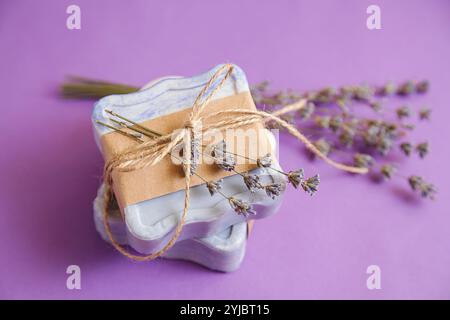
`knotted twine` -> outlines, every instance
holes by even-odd
[[[182,231],[186,218],[190,202],[191,158],[191,148],[196,146],[191,144],[193,137],[212,129],[224,130],[231,129],[259,122],[273,121],[299,140],[311,151],[324,161],[337,169],[360,174],[367,173],[367,169],[350,166],[339,163],[329,158],[314,146],[314,144],[310,141],[292,125],[280,118],[281,115],[294,111],[299,110],[305,106],[307,101],[303,99],[272,113],[242,109],[233,109],[221,111],[206,115],[202,114],[216,92],[220,90],[233,71],[233,66],[228,63],[219,68],[202,89],[195,100],[189,117],[182,128],[178,129],[173,132],[133,146],[111,158],[105,165],[104,170],[105,196],[102,217],[106,232],[112,245],[121,253],[128,258],[138,261],[152,260],[162,255],[175,244]],[[113,195],[113,182],[112,175],[113,171],[128,172],[141,169],[145,167],[155,165],[170,153],[170,152],[183,141],[184,148],[182,163],[184,173],[185,187],[184,208],[179,222],[170,240],[158,251],[148,255],[138,255],[131,253],[114,239],[110,226],[108,216],[108,207]],[[204,98],[206,93],[222,73],[226,73],[215,88]],[[225,120],[208,123],[208,120],[214,119],[218,116],[223,116]]]

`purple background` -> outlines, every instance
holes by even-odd
[[[221,1],[75,1],[1,1],[0,6],[0,86],[2,103],[0,119],[0,253],[0,298],[145,298],[224,298],[450,298],[449,122],[450,112],[450,3],[446,1],[279,1]],[[320,171],[323,181],[319,195],[311,198],[290,189],[282,207],[276,216],[257,223],[248,245],[246,257],[240,270],[230,274],[215,273],[191,263],[160,260],[150,263],[130,262],[99,239],[94,229],[91,204],[100,182],[103,161],[94,143],[90,121],[92,102],[64,101],[57,97],[56,88],[68,73],[141,85],[163,75],[195,75],[223,62],[234,62],[244,69],[251,84],[268,78],[278,88],[314,89],[327,85],[357,84],[364,81],[377,84],[388,81],[429,78],[432,88],[428,95],[412,100],[414,105],[428,103],[433,109],[432,121],[421,126],[413,142],[427,136],[431,143],[431,153],[425,161],[413,159],[402,166],[404,175],[415,172],[426,177],[440,187],[437,201],[422,201],[412,196],[401,180],[382,186],[361,177],[350,177],[321,163],[307,161],[299,144],[289,137],[282,137],[281,162],[287,168],[305,167],[309,173]],[[383,30],[369,31],[366,27],[366,7],[373,3],[381,5]],[[66,30],[66,6],[77,3],[82,9],[82,30]],[[82,290],[67,290],[65,269],[70,264],[80,265],[82,272]],[[380,265],[382,272],[382,290],[366,289],[366,267],[372,264]]]

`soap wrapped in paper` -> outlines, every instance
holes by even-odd
[[[129,172],[113,172],[113,187],[129,236],[128,244],[143,255],[157,251],[171,238],[184,206],[184,177],[180,166],[174,165],[173,158],[168,156],[156,165]],[[175,77],[166,77],[152,82],[137,93],[109,96],[102,99],[96,104],[92,117],[96,139],[106,161],[136,142],[129,138],[98,124],[98,120],[106,124],[110,119],[109,110],[154,131],[167,134],[183,126],[194,102],[200,91],[220,66],[205,73],[191,78]],[[280,203],[283,194],[274,199],[268,197],[263,190],[249,191],[242,181],[242,177],[234,172],[226,172],[206,163],[201,163],[197,170],[198,174],[210,181],[223,178],[223,193],[251,203],[257,214],[253,216],[238,215],[230,207],[228,200],[219,196],[211,197],[203,181],[196,176],[191,176],[190,204],[184,227],[178,241],[194,238],[209,237],[250,218],[257,219],[267,217],[275,212]],[[241,109],[256,110],[243,71],[235,65],[231,76],[208,104],[205,112],[210,113],[237,108]],[[251,158],[258,158],[269,152],[275,155],[276,142],[272,134],[264,128],[261,123],[254,123],[238,129],[258,132],[256,136],[258,148]],[[283,175],[276,171],[257,167],[255,162],[244,162],[236,164],[235,171],[256,174],[271,182],[279,183],[284,186],[285,182]],[[238,144],[224,133],[223,138],[231,148],[231,152],[247,157],[255,143]],[[276,158],[272,158],[272,167],[280,169]]]

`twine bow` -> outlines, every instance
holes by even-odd
[[[103,210],[103,222],[108,236],[112,245],[121,253],[131,259],[138,261],[152,260],[160,256],[172,247],[176,242],[182,231],[186,218],[190,202],[191,156],[191,148],[196,146],[191,144],[193,137],[208,130],[215,129],[222,130],[235,128],[259,122],[273,121],[285,129],[304,144],[311,151],[330,165],[338,169],[354,173],[367,173],[367,169],[354,167],[335,162],[321,152],[302,134],[293,126],[279,117],[283,114],[301,109],[305,106],[306,100],[302,99],[296,103],[285,107],[273,113],[243,109],[234,109],[216,112],[208,115],[201,114],[216,92],[220,90],[233,71],[233,65],[225,64],[216,71],[197,96],[188,119],[180,130],[133,146],[112,158],[105,164],[104,173],[104,180],[106,188]],[[165,244],[163,248],[154,253],[147,255],[140,255],[132,254],[118,243],[114,238],[109,224],[108,213],[108,206],[112,197],[112,174],[114,170],[125,172],[137,170],[156,164],[169,154],[182,141],[184,142],[183,163],[185,186],[184,208],[179,222],[170,240]],[[206,93],[222,73],[225,73],[220,81],[204,99]],[[216,119],[221,115],[225,120],[209,122],[207,120]]]

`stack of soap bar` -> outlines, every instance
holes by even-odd
[[[168,258],[180,258],[195,261],[215,270],[229,271],[238,268],[244,254],[246,238],[246,223],[248,219],[259,219],[267,217],[275,213],[281,203],[282,195],[274,199],[267,196],[263,190],[249,191],[239,175],[224,177],[221,192],[251,203],[258,214],[249,216],[239,215],[231,209],[228,200],[218,195],[211,196],[204,184],[191,187],[191,200],[184,227],[176,245],[164,255]],[[177,77],[167,77],[151,82],[138,92],[124,95],[114,95],[103,98],[95,105],[92,117],[95,135],[98,146],[102,150],[101,140],[104,135],[110,134],[112,130],[95,122],[110,123],[110,114],[104,111],[108,109],[137,123],[156,118],[192,107],[195,99],[201,90],[220,66],[217,66],[208,72],[191,78]],[[171,237],[183,210],[184,202],[184,190],[174,192],[122,207],[124,222],[119,215],[111,215],[112,228],[115,238],[120,242],[128,245],[141,254],[151,254],[163,247]],[[232,74],[213,98],[212,101],[243,93],[249,92],[248,83],[242,70],[235,65]],[[278,182],[285,186],[284,176],[276,171],[263,168],[255,168],[250,173],[258,174],[270,182]],[[99,200],[95,200],[95,216],[97,229],[104,237],[104,232],[100,218]],[[273,151],[277,148],[274,136],[265,130]],[[272,167],[282,170],[274,157]],[[100,197],[102,192],[102,187],[99,192]]]

